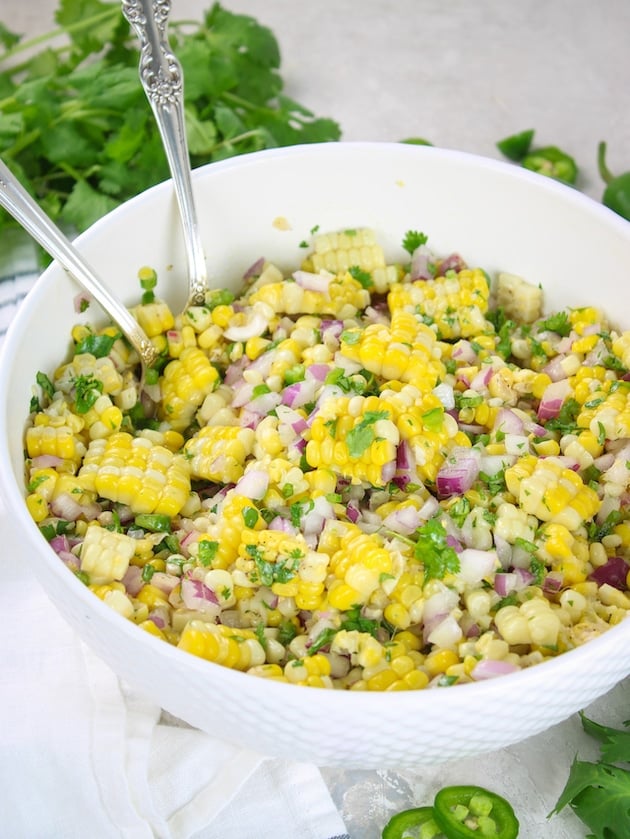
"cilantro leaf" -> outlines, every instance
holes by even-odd
[[[448,545],[446,530],[438,518],[432,518],[416,531],[417,538],[414,553],[415,559],[424,565],[425,583],[432,579],[443,579],[447,573],[457,573],[460,569],[459,559],[454,549]]]
[[[579,402],[573,398],[567,398],[561,407],[557,416],[550,419],[545,422],[545,428],[549,430],[556,430],[563,434],[573,433],[577,428],[577,417],[581,409]]]
[[[366,411],[362,418],[348,433],[346,437],[346,443],[348,447],[348,451],[351,458],[360,458],[370,446],[375,439],[374,424],[379,420],[389,418],[389,411]]]
[[[601,750],[602,758],[606,761],[613,763],[621,762],[630,763],[630,729],[622,730],[602,725],[591,720],[582,713],[580,715],[583,728],[589,734],[599,740],[602,744]],[[630,725],[630,722],[625,722],[626,726]]]
[[[84,414],[88,412],[103,391],[103,383],[91,375],[87,376],[82,375],[75,378],[73,383],[75,392],[75,407],[78,414]]]
[[[630,772],[608,763],[593,763],[581,761],[576,758],[573,762],[567,782],[562,793],[550,815],[558,813],[568,805],[590,830],[596,839],[626,839],[630,834]]]
[[[120,332],[112,336],[108,335],[101,335],[89,334],[76,344],[74,352],[76,356],[78,354],[88,353],[92,355],[96,358],[100,358],[108,356],[116,340],[121,337]]]
[[[418,231],[410,230],[405,233],[402,243],[403,247],[411,256],[418,247],[425,244],[428,240],[427,235]]]
[[[572,328],[568,315],[566,311],[560,311],[544,319],[539,325],[542,329],[552,331],[563,337],[567,337],[570,333]]]

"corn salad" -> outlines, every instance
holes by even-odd
[[[238,298],[226,290],[209,291],[205,302],[176,317],[155,293],[157,279],[152,269],[141,269],[142,300],[132,311],[159,350],[159,362],[140,379],[139,359],[115,327],[75,326],[72,357],[52,372],[38,372],[25,437],[28,509],[62,562],[110,607],[148,633],[208,661],[264,678],[313,687],[375,691],[417,690],[479,681],[526,668],[573,649],[625,619],[630,608],[630,332],[617,332],[596,307],[544,313],[542,289],[511,273],[492,278],[454,253],[443,256],[430,251],[425,235],[409,230],[398,262],[387,262],[373,231],[362,229],[317,235],[302,264],[289,276],[261,258],[248,273]]]

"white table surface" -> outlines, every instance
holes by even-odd
[[[602,139],[609,141],[608,166],[614,171],[630,170],[630,4],[625,0],[475,0],[271,0],[225,0],[224,7],[254,16],[272,29],[280,44],[285,92],[318,114],[338,120],[345,140],[395,141],[418,135],[438,145],[500,158],[495,142],[510,134],[534,127],[537,145],[558,145],[574,156],[580,169],[579,187],[598,200],[604,189],[596,167],[597,143]],[[402,808],[422,803],[422,790],[453,781],[489,783],[509,796],[516,807],[544,814],[550,811],[567,777],[570,762],[577,751],[586,759],[596,757],[596,751],[575,717],[551,731],[495,755],[412,772],[324,773],[353,839],[376,839],[392,802]],[[56,0],[2,0],[0,20],[16,31],[34,35],[51,30]],[[582,839],[587,833],[579,821],[569,813],[521,833],[522,839]],[[630,684],[623,684],[595,705],[600,721],[620,722],[630,716],[624,708]],[[173,0],[172,18],[198,17],[211,3],[200,0]],[[25,789],[24,794],[37,800],[37,791]]]

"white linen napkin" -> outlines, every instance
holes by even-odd
[[[19,541],[0,498],[0,532],[3,546],[0,608],[3,630],[0,662],[0,833],[12,839],[85,839],[240,839],[250,835],[262,839],[330,839],[348,834],[317,766],[277,760],[225,743],[165,715],[155,703],[120,681],[107,665],[95,656],[58,614],[25,561]],[[0,344],[20,302],[36,278],[30,273],[0,282]]]

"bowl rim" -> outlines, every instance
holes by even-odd
[[[630,241],[630,223],[596,200],[572,187],[509,162],[463,151],[399,143],[362,141],[337,141],[263,150],[207,164],[193,171],[193,185],[216,173],[247,167],[268,159],[304,156],[324,159],[328,156],[351,155],[355,153],[422,155],[490,171],[533,185],[538,190],[546,191],[582,208],[585,212],[601,219]],[[529,693],[543,688],[551,667],[556,676],[571,672],[599,655],[600,647],[607,652],[610,645],[610,633],[614,633],[619,650],[630,641],[630,620],[624,620],[601,635],[574,649],[561,653],[557,657],[500,677],[454,686],[456,690],[438,691],[441,703],[448,705],[473,699],[477,701],[509,687]],[[188,667],[202,679],[219,679],[227,686],[241,691],[256,688],[256,683],[250,675],[198,658],[146,633],[103,603],[58,561],[49,563],[52,573],[63,580],[64,585],[74,586],[70,594],[107,622],[113,619],[119,622],[118,629],[137,644],[154,647],[167,662]],[[318,705],[323,709],[345,703],[355,707],[377,710],[383,703],[397,711],[418,710],[435,702],[436,690],[395,692],[395,699],[387,692],[324,690],[306,688],[308,695],[316,696]],[[22,490],[13,478],[6,425],[6,407],[0,410],[0,486],[8,515],[21,527],[30,547],[37,553],[42,553],[43,538],[27,511]],[[22,303],[6,334],[0,353],[0,397],[7,395],[11,360],[17,353],[31,309],[37,306],[37,292],[40,287],[58,282],[63,270],[54,262],[42,272]],[[78,248],[99,237],[111,218],[135,211],[137,207],[171,188],[170,179],[153,186],[111,211],[74,240]],[[299,686],[265,679],[266,691],[280,699],[288,690]],[[41,560],[28,560],[35,571]],[[630,675],[630,656],[625,670]],[[49,558],[56,559],[51,549]]]

